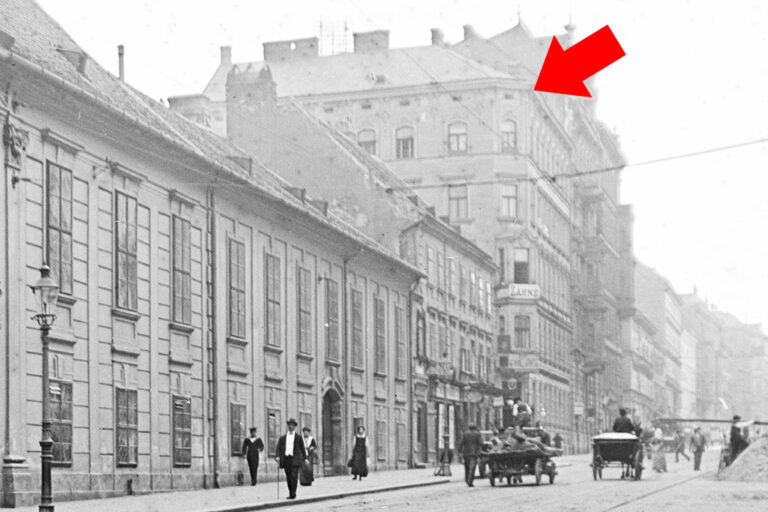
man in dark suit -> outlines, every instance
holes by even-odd
[[[301,437],[296,431],[297,421],[292,418],[287,421],[288,432],[281,436],[277,444],[275,458],[278,462],[280,468],[284,470],[288,487],[289,493],[288,499],[295,499],[298,482],[298,474],[302,464],[308,463],[306,449],[303,441]]]
[[[743,436],[742,428],[739,424],[742,418],[738,415],[733,416],[733,420],[730,431],[731,463],[736,460],[739,454],[746,448],[747,444]]]
[[[467,431],[463,434],[458,450],[463,456],[465,471],[465,481],[469,487],[473,487],[474,476],[478,458],[482,448],[482,437],[475,424],[470,424]]]
[[[627,411],[622,408],[619,411],[619,417],[614,421],[613,428],[614,432],[628,433],[635,434],[635,427],[631,419],[627,417]]]

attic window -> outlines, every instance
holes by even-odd
[[[369,110],[372,108],[372,104],[370,102],[366,102],[362,104],[361,107],[364,110]]]
[[[334,107],[332,106],[324,106],[323,109],[325,113],[330,113],[334,112]]]
[[[411,101],[407,99],[403,99],[405,100],[400,100],[399,105],[402,106],[409,106],[411,103]]]
[[[454,95],[453,94],[452,99],[454,102],[458,102],[462,101],[462,96],[460,95]]]
[[[505,93],[504,98],[504,99],[509,100],[513,100],[515,97],[513,93]]]

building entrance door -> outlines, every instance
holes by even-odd
[[[346,473],[346,466],[343,459],[345,440],[343,434],[342,423],[342,404],[341,399],[337,392],[333,390],[329,390],[323,397],[322,418],[323,426],[322,455],[324,475],[340,475]]]
[[[427,412],[426,403],[420,402],[417,409],[417,453],[420,459],[420,462],[424,463],[428,462],[427,426]]]

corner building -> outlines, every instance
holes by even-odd
[[[351,226],[231,144],[182,118],[105,71],[32,1],[0,0],[0,112],[3,124],[2,183],[0,190],[0,438],[2,442],[2,506],[28,506],[39,499],[41,395],[49,392],[53,413],[54,501],[238,484],[248,470],[239,452],[248,427],[256,425],[267,446],[261,476],[275,476],[274,448],[289,416],[312,428],[321,444],[323,475],[345,472],[353,426],[364,423],[371,434],[371,469],[406,467],[410,443],[408,381],[397,382],[392,373],[373,370],[396,367],[396,324],[408,314],[410,290],[422,272]],[[42,390],[41,334],[29,318],[37,312],[27,284],[37,281],[41,264],[49,263],[60,287],[56,321],[50,336],[50,390]]]

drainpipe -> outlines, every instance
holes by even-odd
[[[209,243],[208,252],[210,275],[208,279],[210,295],[208,299],[209,309],[209,337],[207,345],[210,364],[208,375],[210,386],[209,390],[213,414],[212,429],[211,433],[213,437],[213,488],[219,488],[219,453],[217,413],[218,409],[218,372],[217,341],[217,278],[217,247],[214,188],[212,184],[208,189],[206,201],[208,236]]]

